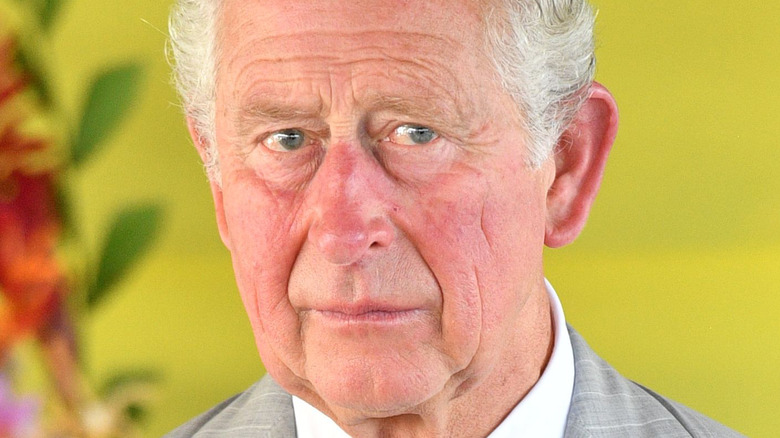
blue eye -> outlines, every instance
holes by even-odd
[[[428,144],[436,140],[439,136],[433,129],[419,125],[407,125],[398,126],[386,139],[386,141],[390,141],[397,144],[413,146],[414,145],[423,145]]]
[[[297,150],[306,144],[306,137],[303,131],[296,129],[285,129],[272,133],[263,140],[263,144],[268,148],[275,151],[284,152]]]

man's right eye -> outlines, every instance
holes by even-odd
[[[274,132],[269,135],[263,140],[263,144],[270,150],[281,152],[287,152],[296,150],[304,146],[306,142],[306,136],[304,132],[298,129],[286,129]]]
[[[385,140],[390,141],[397,144],[411,146],[421,146],[428,145],[440,137],[434,130],[425,126],[417,125],[405,124],[396,128]]]

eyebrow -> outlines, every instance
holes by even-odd
[[[249,134],[252,129],[259,123],[273,123],[315,118],[321,115],[321,108],[312,108],[308,110],[295,106],[271,102],[263,99],[254,99],[248,104],[237,109],[234,114],[233,121],[237,133],[242,136]]]
[[[433,95],[427,96],[417,96],[413,98],[390,96],[378,94],[367,98],[365,107],[369,112],[397,114],[408,118],[407,122],[417,122],[429,125],[435,129],[445,129],[451,134],[459,136],[467,136],[470,131],[469,118],[464,113],[467,109],[458,105],[455,101],[445,97]]]
[[[451,119],[454,116],[451,105],[442,105],[433,99],[421,98],[419,102],[407,98],[382,95],[374,95],[367,99],[366,109],[372,112],[387,112],[399,114],[415,118],[425,119],[446,117]]]
[[[370,93],[361,100],[360,108],[370,113],[388,113],[403,116],[410,122],[414,122],[443,125],[460,133],[468,132],[468,122],[463,113],[464,108],[459,107],[455,102],[449,99],[434,95],[398,96],[393,96],[377,93]],[[259,124],[273,124],[286,122],[321,119],[326,115],[322,102],[316,103],[312,102],[303,105],[280,102],[264,98],[256,98],[251,100],[245,105],[238,107],[234,113],[233,122],[237,133],[241,136],[246,136]]]

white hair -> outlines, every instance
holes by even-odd
[[[484,20],[487,49],[503,87],[512,97],[525,117],[523,121],[528,137],[529,165],[537,166],[550,156],[562,135],[587,96],[595,71],[593,28],[594,14],[587,0],[491,0],[485,5]],[[186,114],[193,122],[200,138],[196,139],[205,156],[204,164],[211,181],[221,182],[215,136],[215,102],[216,76],[219,60],[219,19],[221,0],[176,0],[169,19],[171,47],[174,60],[174,81],[182,100]]]
[[[218,25],[220,12],[221,0],[177,0],[169,16],[170,50],[173,56],[173,80],[181,99],[186,115],[192,122],[199,138],[195,139],[196,145],[203,155],[205,168],[210,180],[221,183],[221,178],[216,141],[216,128],[215,124],[216,112],[216,77],[220,58],[219,51],[219,32]]]
[[[595,75],[594,39],[593,35],[594,13],[586,0],[495,0],[493,9],[487,9],[484,15],[488,49],[502,85],[510,94],[525,117],[523,121],[528,136],[529,164],[537,167],[552,153],[559,140],[586,98]]]

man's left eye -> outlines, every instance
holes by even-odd
[[[436,140],[439,136],[433,129],[419,125],[411,125],[408,124],[397,127],[384,141],[390,141],[397,144],[411,146],[428,144]]]

